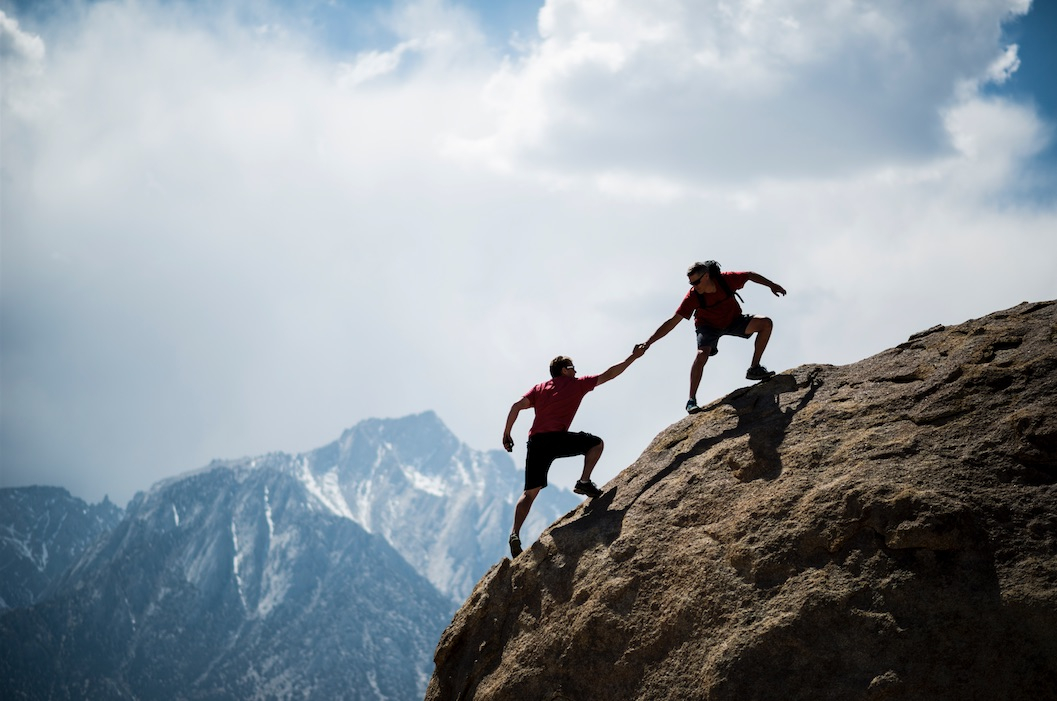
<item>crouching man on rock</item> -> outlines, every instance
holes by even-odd
[[[711,356],[717,354],[719,338],[726,335],[747,338],[756,335],[755,347],[750,366],[746,373],[746,379],[760,381],[768,379],[776,374],[759,364],[774,328],[771,318],[744,314],[736,298],[738,290],[750,281],[769,288],[775,296],[786,295],[786,289],[753,271],[722,273],[719,264],[713,260],[691,264],[687,272],[690,289],[672,317],[661,325],[646,342],[636,347],[644,352],[655,342],[664,337],[682,321],[695,315],[698,352],[691,366],[689,396],[685,409],[690,415],[701,411],[696,398],[705,365]]]
[[[572,359],[565,356],[555,357],[550,364],[551,379],[536,385],[510,407],[503,436],[503,446],[510,453],[515,445],[510,433],[520,412],[531,407],[535,410],[535,417],[528,435],[525,469],[525,488],[515,508],[512,532],[509,537],[511,557],[517,557],[522,551],[520,530],[540,489],[547,487],[547,478],[551,463],[557,458],[584,455],[584,464],[581,476],[574,486],[574,492],[594,499],[603,493],[589,478],[603,451],[604,445],[600,437],[584,432],[570,432],[569,428],[584,396],[596,387],[617,377],[645,352],[644,348],[636,347],[628,358],[598,375],[577,376]]]

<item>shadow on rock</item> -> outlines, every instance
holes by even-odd
[[[733,392],[718,403],[733,408],[738,418],[737,425],[718,434],[703,438],[675,456],[667,466],[653,474],[623,507],[614,509],[613,505],[621,487],[612,488],[600,497],[586,504],[581,514],[568,517],[569,521],[553,526],[549,532],[560,552],[582,552],[596,545],[610,546],[620,535],[625,516],[644,494],[679,470],[689,460],[728,440],[746,437],[754,461],[733,471],[740,481],[760,479],[773,480],[782,473],[782,464],[779,449],[785,437],[785,432],[797,412],[810,403],[822,381],[809,375],[804,393],[795,404],[782,409],[780,395],[804,389],[794,376],[783,374],[762,383]],[[712,413],[708,412],[692,418],[694,422],[706,420]]]

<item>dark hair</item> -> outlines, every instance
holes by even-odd
[[[709,276],[718,279],[720,275],[720,265],[714,259],[702,262],[696,262],[690,266],[686,273],[689,275],[699,272],[707,272]]]
[[[695,262],[687,271],[688,276],[698,272],[705,272],[728,297],[735,297],[736,293],[731,290],[728,284],[721,274],[720,264],[714,260],[709,260],[702,262]],[[704,307],[704,297],[698,294],[699,299],[702,307]]]
[[[563,370],[567,367],[573,366],[573,362],[572,359],[566,356],[556,356],[551,362],[549,368],[552,379],[560,376]]]

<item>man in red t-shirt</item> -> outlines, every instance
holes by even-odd
[[[602,453],[604,445],[601,438],[585,432],[570,432],[569,428],[584,396],[598,386],[618,376],[646,351],[637,346],[628,358],[600,374],[577,377],[573,361],[565,356],[558,356],[551,361],[550,368],[551,379],[536,385],[514,404],[509,411],[503,436],[503,446],[510,453],[515,445],[510,433],[520,412],[531,407],[535,410],[535,417],[528,435],[525,469],[525,489],[516,506],[512,531],[509,538],[512,559],[521,553],[520,530],[540,489],[547,487],[547,477],[551,463],[557,458],[584,455],[583,473],[574,486],[574,492],[594,498],[603,493],[591,480],[590,476]]]
[[[690,383],[690,396],[685,409],[691,414],[699,412],[696,396],[708,358],[718,352],[718,341],[721,336],[728,335],[748,338],[757,333],[752,361],[745,378],[752,380],[764,380],[775,374],[759,364],[773,329],[771,318],[743,314],[734,294],[750,281],[767,287],[777,296],[786,294],[786,290],[781,286],[754,272],[722,272],[715,261],[697,262],[690,267],[687,273],[691,289],[684,298],[672,318],[663,323],[645,343],[636,347],[644,351],[675,328],[682,320],[695,316],[698,351],[691,368]]]

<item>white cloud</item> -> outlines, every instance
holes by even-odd
[[[390,51],[366,51],[359,55],[353,63],[340,65],[340,85],[345,88],[354,88],[360,84],[381,76],[392,73],[400,64],[401,58],[413,45],[406,43],[402,43]]]
[[[996,57],[998,26],[1012,12],[1025,11],[1020,2],[960,3],[824,3],[802,0],[771,2],[680,2],[676,0],[554,0],[540,12],[540,40],[526,57],[507,64],[492,81],[490,97],[498,116],[495,130],[478,135],[477,148],[490,163],[566,174],[594,171],[628,171],[717,183],[777,176],[840,175],[865,166],[921,162],[945,149],[939,115],[954,99],[961,81],[995,80],[1015,69],[1015,50]]]
[[[0,10],[0,57],[6,62],[24,62],[37,63],[43,60],[45,53],[44,43],[40,37],[26,32],[21,29],[18,21]]]
[[[27,82],[35,80],[41,72],[46,55],[46,47],[41,37],[21,29],[19,22],[0,10],[0,59],[3,69],[0,87],[0,101],[5,112],[24,118],[31,118],[36,104],[47,96],[28,96],[23,89]]]
[[[3,87],[3,452],[4,481],[62,483],[84,496],[125,498],[156,479],[219,457],[317,447],[359,419],[435,409],[474,448],[494,448],[509,404],[543,376],[552,355],[570,353],[584,371],[603,371],[675,310],[688,263],[701,257],[759,271],[791,290],[782,300],[757,287],[746,292],[747,311],[772,315],[777,329],[766,359],[776,370],[807,362],[847,362],[902,341],[911,332],[1032,299],[1055,297],[1054,202],[1011,203],[1025,159],[1045,145],[1050,131],[1031,108],[977,95],[977,86],[1015,70],[1015,56],[1000,44],[999,23],[1018,3],[607,2],[549,1],[540,12],[541,35],[523,54],[496,57],[471,14],[448,1],[398,3],[386,17],[393,43],[334,56],[279,19],[244,27],[223,13],[202,20],[202,7],[132,2],[96,4],[36,37],[6,19],[3,32],[20,38],[26,73]],[[681,412],[693,341],[686,323],[618,380],[586,399],[578,424],[605,436],[608,448],[598,477],[608,479]],[[748,345],[731,339],[708,367],[701,400],[741,385]],[[556,468],[559,484],[576,477],[569,466]],[[999,270],[1002,284],[983,284]]]
[[[998,99],[979,99],[969,100],[950,109],[944,115],[945,126],[952,145],[957,149],[958,157],[951,165],[959,170],[950,174],[951,181],[983,196],[990,191],[1000,191],[1006,183],[1014,182],[1020,167],[1032,156],[1040,152],[1049,142],[1051,130],[1041,122],[1031,109]],[[972,164],[972,169],[966,169],[966,164]]]
[[[988,68],[985,74],[986,81],[998,84],[1004,84],[1020,66],[1020,61],[1018,55],[1018,47],[1015,43],[1008,46],[1002,55],[996,59]]]

